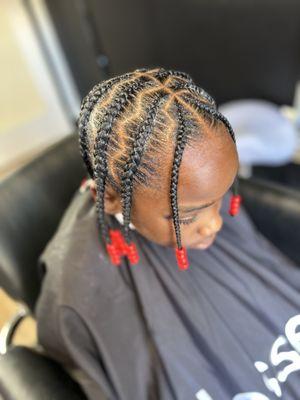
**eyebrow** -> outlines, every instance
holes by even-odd
[[[178,207],[178,211],[185,214],[187,213],[191,213],[192,212],[201,210],[210,206],[216,202],[217,201],[213,201],[211,202],[198,207]],[[168,215],[164,217],[167,219],[171,219],[173,218],[172,215]]]

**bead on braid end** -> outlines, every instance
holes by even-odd
[[[176,256],[178,267],[181,270],[186,270],[189,268],[189,264],[187,255],[187,251],[185,247],[182,247],[180,250],[177,246],[175,253],[176,251]]]
[[[130,244],[125,243],[125,248],[126,256],[127,256],[130,263],[133,264],[137,264],[139,260],[139,256],[138,251],[136,247],[135,243],[131,242]]]
[[[112,242],[117,248],[119,250],[120,256],[122,256],[126,255],[126,251],[125,240],[120,230],[118,229],[110,229],[109,233]]]
[[[119,266],[121,262],[121,259],[119,251],[117,247],[112,243],[106,243],[106,248],[110,258],[111,263],[114,265]]]
[[[238,214],[240,209],[240,206],[242,199],[241,195],[233,195],[235,194],[231,195],[229,211],[229,213],[232,217]]]

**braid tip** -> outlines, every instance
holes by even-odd
[[[240,208],[240,205],[242,201],[242,199],[241,195],[232,195],[230,201],[229,213],[232,217],[236,216],[239,212]]]
[[[106,246],[109,255],[112,263],[115,265],[119,265],[121,261],[121,256],[127,256],[128,260],[129,260],[130,264],[134,265],[139,262],[139,256],[136,245],[132,242],[128,244],[125,241],[124,237],[119,229],[110,229],[109,232],[111,243],[107,243]]]
[[[110,229],[109,232],[112,243],[116,246],[119,251],[121,257],[122,256],[126,255],[126,245],[125,240],[120,230],[118,229]]]
[[[189,268],[189,264],[187,255],[187,251],[185,247],[183,247],[180,249],[177,247],[175,251],[178,267],[181,270],[186,270]]]
[[[130,244],[125,244],[125,249],[126,255],[130,263],[133,264],[133,265],[138,263],[139,261],[139,256],[135,243],[131,242]]]
[[[106,243],[106,248],[110,258],[111,263],[116,266],[119,266],[121,262],[121,259],[120,254],[118,249],[114,244],[110,243]]]

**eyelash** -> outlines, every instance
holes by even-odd
[[[180,220],[179,221],[180,224],[184,224],[187,225],[193,223],[197,218],[197,216],[195,216],[193,217],[188,219],[184,219]]]
[[[183,224],[187,225],[192,223],[197,219],[198,215],[196,215],[188,219],[185,219],[179,220],[179,224]],[[214,202],[212,205],[215,204]]]

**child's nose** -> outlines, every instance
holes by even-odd
[[[223,224],[223,220],[219,213],[218,213],[211,218],[208,223],[199,230],[200,235],[203,237],[211,236],[218,233],[221,229]]]

